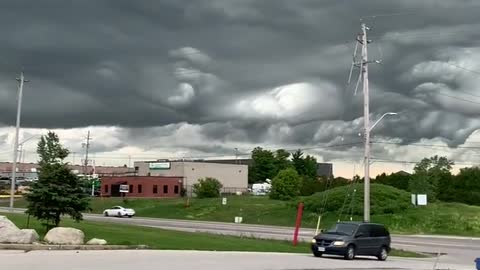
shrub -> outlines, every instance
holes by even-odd
[[[193,191],[197,196],[199,198],[212,198],[219,197],[220,195],[220,190],[223,186],[222,185],[217,179],[209,177],[204,178],[206,179],[199,179],[198,183],[194,184],[193,187]]]
[[[272,181],[272,185],[270,193],[270,198],[280,200],[288,200],[292,199],[296,197],[300,194],[301,182],[301,178],[298,174],[295,169],[291,168],[287,168],[279,172],[276,177]]]
[[[345,186],[339,187],[312,195],[303,199],[306,211],[318,213],[324,208],[324,211],[329,212],[340,212],[342,208],[345,213],[352,211],[353,215],[363,215],[363,207],[364,189],[363,184],[355,184],[352,186]],[[397,213],[405,210],[411,207],[411,204],[410,200],[411,196],[409,192],[403,191],[390,186],[378,184],[371,184],[371,193],[370,197],[371,205],[371,214],[384,214]]]

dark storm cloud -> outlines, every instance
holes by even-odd
[[[214,140],[259,143],[270,141],[280,144],[323,144],[357,139],[362,127],[362,95],[353,96],[354,83],[346,87],[355,34],[359,32],[359,16],[405,12],[402,16],[381,16],[364,19],[372,28],[370,33],[374,42],[370,47],[370,58],[382,58],[384,65],[371,67],[372,115],[374,119],[389,111],[400,112],[399,116],[382,123],[374,132],[379,135],[394,138],[400,137],[405,145],[423,138],[443,137],[452,145],[461,144],[480,124],[475,119],[480,112],[473,108],[465,108],[461,101],[437,96],[435,91],[449,95],[467,89],[474,92],[476,77],[449,79],[444,77],[459,70],[441,69],[441,62],[460,61],[469,56],[468,52],[456,55],[457,51],[478,47],[478,32],[480,4],[475,1],[405,1],[365,0],[290,1],[284,0],[257,1],[211,0],[76,1],[68,4],[61,0],[37,1],[16,0],[0,4],[0,50],[3,54],[0,60],[0,122],[12,125],[15,118],[15,79],[22,67],[31,81],[25,86],[23,124],[28,127],[67,128],[94,125],[132,127],[125,137],[136,141],[153,136],[170,136],[185,123],[193,124],[195,133]],[[317,105],[303,104],[307,100],[313,100]],[[229,151],[216,146],[211,151]]]

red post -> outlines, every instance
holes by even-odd
[[[304,206],[302,202],[300,202],[298,206],[297,213],[297,215],[295,229],[293,241],[293,245],[296,246],[297,246],[298,240],[298,236],[299,230],[301,223],[303,212],[303,208]]]

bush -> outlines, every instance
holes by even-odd
[[[345,186],[339,187],[312,195],[303,199],[306,211],[318,213],[325,207],[324,211],[329,212],[340,212],[342,208],[344,213],[350,213],[352,210],[353,215],[363,215],[363,208],[364,188],[363,184],[355,184],[352,186]],[[371,184],[371,214],[388,214],[401,212],[411,207],[411,196],[409,192],[403,191],[390,186],[378,184]],[[325,196],[328,196],[325,204]]]
[[[280,200],[288,200],[292,199],[296,197],[300,194],[301,182],[301,178],[298,174],[295,169],[289,168],[279,172],[276,177],[272,181],[272,185],[270,193],[270,198]]]
[[[199,179],[198,183],[194,184],[193,187],[193,191],[197,196],[199,198],[211,198],[220,197],[220,190],[223,186],[222,185],[217,179],[209,177],[204,178],[206,179]]]

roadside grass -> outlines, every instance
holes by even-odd
[[[185,207],[185,198],[169,199],[129,199],[125,202],[120,198],[94,198],[91,203],[92,213],[101,214],[103,210],[115,205],[120,205],[135,209],[137,216],[177,219],[207,221],[234,222],[234,216],[243,216],[243,223],[254,224],[283,226],[294,227],[296,215],[296,203],[271,200],[267,197],[257,196],[227,196],[227,205],[222,205],[221,198],[209,199],[202,199],[190,198],[189,207]],[[467,236],[480,236],[480,207],[456,203],[435,202],[425,207],[411,207],[403,211],[392,214],[371,215],[371,221],[385,224],[393,234],[433,234]],[[350,220],[350,216],[346,214],[346,209],[340,218],[338,212],[328,212],[323,215],[320,227],[325,229],[333,225],[338,220]],[[318,220],[318,213],[305,210],[302,221],[302,228],[315,228]],[[22,199],[15,201],[15,207],[26,207],[26,202]],[[352,220],[361,221],[363,216],[353,215]],[[0,206],[8,206],[8,201],[0,202]]]
[[[389,255],[390,256],[398,257],[411,258],[428,258],[432,257],[432,256],[425,254],[418,253],[409,251],[403,250],[392,249]]]
[[[265,252],[295,253],[308,254],[311,252],[308,243],[300,242],[295,248],[290,241],[266,240],[249,237],[239,237],[219,235],[204,233],[196,233],[173,231],[146,227],[106,223],[85,221],[77,223],[69,219],[64,219],[59,226],[72,227],[82,230],[85,234],[85,239],[98,238],[105,239],[110,245],[147,245],[149,248],[163,250],[192,250],[215,251],[232,251]],[[425,258],[430,256],[408,251],[392,249],[389,256],[417,258]],[[4,214],[20,228],[27,228],[27,216],[23,214]],[[28,228],[37,230],[42,240],[46,233],[45,229],[39,220],[31,218],[28,224]]]
[[[302,243],[295,247],[290,243],[286,241],[264,240],[242,237],[227,236],[203,233],[196,233],[172,231],[155,228],[116,224],[85,221],[77,223],[69,219],[63,219],[61,226],[77,228],[84,232],[86,241],[94,237],[104,239],[110,244],[115,245],[146,245],[153,249],[184,250],[239,251],[274,252],[303,253],[310,253],[309,248],[307,243]],[[6,216],[20,228],[27,228],[27,216],[22,214],[6,214]],[[30,224],[29,228],[37,230],[42,239],[45,234],[45,229],[40,222],[34,219],[30,219]]]

